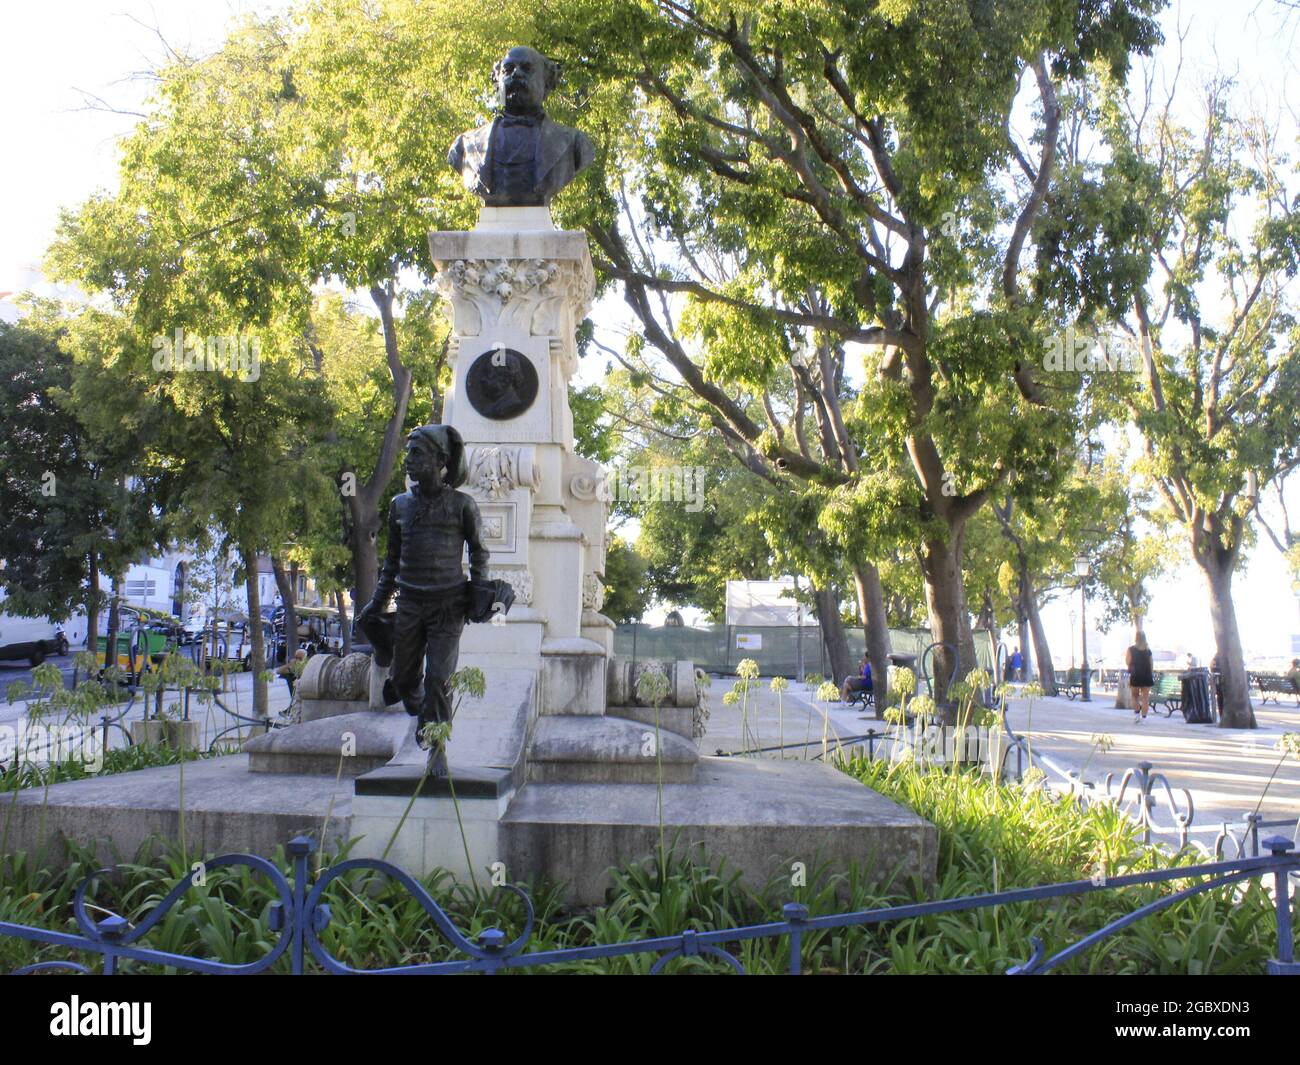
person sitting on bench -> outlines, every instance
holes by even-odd
[[[860,664],[860,674],[846,678],[841,688],[841,701],[849,701],[850,693],[859,692],[872,693],[872,682],[871,665],[865,653]]]
[[[1300,658],[1294,658],[1291,664],[1292,668],[1285,675],[1295,692],[1300,693]]]

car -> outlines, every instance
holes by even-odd
[[[200,641],[208,627],[204,617],[201,613],[194,613],[187,617],[181,624],[183,634],[182,641],[186,646]]]
[[[209,662],[215,661],[238,662],[245,671],[251,670],[252,660],[252,632],[250,620],[246,615],[228,614],[224,620],[209,628],[204,644],[204,653]],[[268,667],[276,662],[278,636],[274,626],[263,619],[262,628],[265,655]]]

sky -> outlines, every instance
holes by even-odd
[[[243,14],[283,11],[289,4],[241,0],[45,0],[40,3],[7,5],[0,37],[0,75],[5,161],[0,174],[0,319],[13,320],[18,314],[9,294],[30,290],[42,295],[67,295],[45,281],[40,272],[41,258],[54,234],[60,208],[76,206],[96,191],[116,188],[117,140],[135,124],[139,112],[152,87],[144,73],[165,57],[168,46],[191,53],[217,48],[230,22]],[[1167,41],[1184,27],[1183,75],[1199,78],[1218,68],[1235,74],[1247,99],[1258,101],[1293,124],[1300,113],[1300,78],[1295,77],[1300,15],[1271,0],[1225,3],[1221,0],[1183,0],[1164,17]],[[1248,656],[1291,657],[1292,639],[1300,640],[1300,597],[1277,551],[1261,537],[1235,587],[1239,621]],[[1190,563],[1158,582],[1146,629],[1155,647],[1208,659],[1213,649],[1203,582]],[[1073,612],[1078,610],[1078,596],[1048,604],[1044,612],[1058,663],[1068,665]],[[1116,659],[1128,642],[1128,632],[1090,635],[1091,658]],[[614,330],[623,319],[615,300],[593,312],[598,325]],[[604,357],[584,359],[583,379],[600,379]],[[1294,494],[1293,514],[1300,516],[1300,488]]]

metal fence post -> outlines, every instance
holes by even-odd
[[[1289,966],[1294,962],[1294,949],[1292,925],[1290,879],[1290,870],[1285,867],[1280,867],[1275,870],[1275,907],[1277,920],[1278,948],[1278,961]],[[1273,857],[1280,858],[1292,850],[1292,841],[1280,836],[1272,836],[1263,841]]]
[[[1151,772],[1154,765],[1150,762],[1144,761],[1138,764],[1138,774],[1140,790],[1140,805],[1144,844],[1151,844],[1152,828],[1151,810],[1154,804],[1154,799],[1151,794],[1152,780]]]
[[[288,843],[287,850],[293,860],[294,873],[293,894],[293,912],[290,916],[292,931],[292,973],[300,976],[304,970],[304,937],[307,918],[305,911],[306,886],[308,876],[307,865],[308,859],[315,848],[315,842],[309,837],[297,836]]]
[[[783,906],[783,915],[790,926],[790,967],[789,971],[791,975],[801,975],[801,961],[802,923],[807,920],[809,911],[806,905],[795,903],[788,903]]]

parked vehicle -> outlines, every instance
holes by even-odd
[[[203,639],[204,652],[209,661],[216,660],[239,663],[246,672],[252,669],[252,629],[250,619],[245,615],[229,615],[225,620],[210,626]],[[263,619],[262,628],[266,661],[269,666],[277,661],[277,645],[278,639],[275,626]]]
[[[184,630],[178,618],[162,612],[132,605],[119,605],[119,622],[114,659],[117,666],[135,683],[146,672],[157,668],[161,661],[183,642]],[[108,638],[106,632],[96,638],[97,663],[101,669],[108,663]]]
[[[209,626],[202,613],[195,613],[186,618],[182,623],[182,643],[187,646],[201,641],[205,632]]]
[[[23,661],[34,667],[53,655],[67,655],[73,647],[81,645],[85,639],[87,622],[84,614],[75,615],[66,622],[52,622],[47,618],[31,618],[5,613],[0,600],[0,660]]]
[[[298,607],[296,611],[299,646],[307,651],[308,655],[321,654],[341,654],[344,641],[344,636],[337,609],[332,608],[310,607]],[[282,627],[283,621],[283,613],[281,609],[280,620]]]

